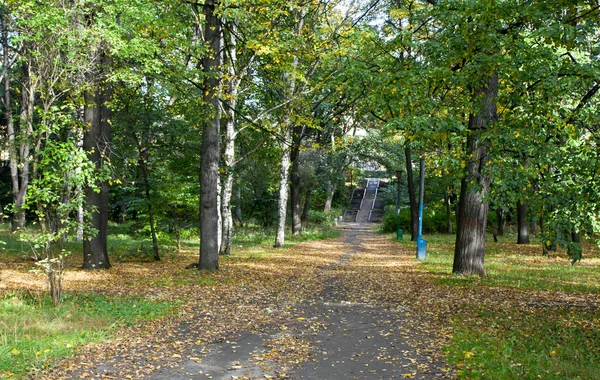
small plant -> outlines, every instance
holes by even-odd
[[[99,190],[96,184],[94,165],[87,157],[84,151],[73,141],[62,142],[54,141],[48,141],[44,150],[40,152],[39,177],[34,179],[31,184],[27,201],[27,207],[34,210],[39,222],[41,231],[36,234],[30,233],[24,235],[29,241],[33,255],[37,261],[36,265],[48,280],[50,294],[56,308],[60,305],[62,290],[62,281],[65,265],[65,257],[70,253],[62,247],[71,237],[76,235],[78,230],[82,228],[86,231],[86,236],[95,235],[89,225],[79,223],[76,216],[84,201],[84,188],[90,188],[95,191]]]

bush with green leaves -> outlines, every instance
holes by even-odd
[[[71,253],[63,248],[63,244],[76,234],[78,228],[83,227],[87,236],[92,236],[96,233],[86,222],[82,227],[77,219],[77,212],[83,206],[84,198],[84,189],[89,188],[95,191],[99,191],[96,181],[98,176],[95,167],[81,147],[71,140],[63,141],[49,140],[41,152],[38,167],[39,176],[31,182],[27,199],[27,207],[35,213],[40,226],[40,231],[29,231],[23,236],[29,241],[36,263],[37,271],[42,272],[47,278],[51,297],[55,306],[59,306],[61,300],[63,271],[65,257]]]

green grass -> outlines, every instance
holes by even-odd
[[[489,305],[470,304],[453,317],[454,334],[451,342],[446,348],[448,362],[459,368],[458,377],[462,379],[536,379],[600,379],[600,312],[597,304],[571,306],[558,303],[554,305],[538,304],[533,295],[523,306],[506,309],[493,302]],[[502,288],[532,291],[553,291],[573,295],[600,294],[600,262],[597,248],[588,245],[582,262],[572,266],[566,253],[555,253],[550,257],[542,257],[539,244],[515,245],[516,236],[503,237],[499,243],[488,242],[486,246],[485,266],[486,276],[482,278],[473,276],[457,276],[451,274],[454,251],[454,235],[430,235],[424,237],[428,240],[427,259],[419,266],[433,275],[433,281],[449,287],[472,288]],[[414,243],[405,238],[400,244],[412,248]]]
[[[27,377],[36,371],[50,365],[58,359],[71,355],[75,347],[88,343],[106,340],[118,327],[158,318],[172,312],[176,306],[168,302],[127,297],[116,297],[94,293],[86,294],[64,293],[64,300],[60,308],[56,309],[48,297],[21,291],[0,295],[0,378]],[[109,255],[113,261],[148,261],[145,245],[149,241],[138,235],[129,235],[124,226],[111,226],[108,242]],[[255,227],[236,230],[234,241],[234,252],[241,254],[244,259],[260,260],[266,253],[259,247],[272,246],[275,236],[274,230]],[[217,281],[234,282],[230,277],[217,279],[205,272],[185,271],[183,275],[163,276],[153,279],[149,285],[167,287],[190,286],[214,286]],[[7,224],[0,226],[0,255],[18,263],[29,263],[21,258],[30,255],[30,245],[11,232]],[[327,226],[319,226],[304,230],[301,237],[287,237],[287,247],[301,241],[339,237],[339,232]],[[81,255],[81,243],[73,242],[65,247],[72,252],[70,259],[74,265],[79,265],[78,259]],[[183,241],[185,249],[198,248],[198,240]],[[237,255],[223,258],[223,260],[235,260]],[[124,280],[124,285],[134,285],[129,280]],[[173,251],[161,250],[166,252],[174,255]]]
[[[582,262],[572,266],[567,255],[556,254],[549,258],[541,256],[541,248],[536,244],[521,246],[511,243],[514,239],[506,237],[499,243],[488,242],[486,246],[485,264],[486,276],[482,278],[476,277],[451,276],[454,251],[454,236],[448,235],[431,235],[425,237],[428,242],[426,260],[422,263],[422,268],[437,276],[436,281],[446,285],[471,286],[476,285],[492,287],[499,286],[522,289],[557,291],[568,293],[600,293],[600,278],[598,274],[598,265],[587,265],[593,260],[597,261],[598,255],[597,251],[593,252],[584,257]],[[400,244],[407,246],[415,245],[405,238]]]
[[[455,327],[456,332],[451,343],[448,347],[448,361],[459,368],[458,377],[466,379],[531,379],[535,378],[552,379],[597,379],[600,375],[600,331],[594,321],[598,321],[598,312],[575,310],[553,310],[533,309],[533,311],[521,312],[511,311],[490,313],[477,313],[482,325],[468,329],[464,325],[457,323]]]
[[[105,340],[119,326],[138,323],[158,318],[171,312],[174,306],[167,302],[133,298],[111,297],[93,293],[83,295],[67,293],[60,309],[54,308],[49,298],[28,293],[14,293],[6,295],[0,299],[0,377],[13,375],[23,377],[30,372],[47,366],[57,359],[70,355],[75,347],[83,344]]]
[[[264,228],[256,226],[250,226],[235,231],[233,239],[233,251],[251,249],[266,246],[273,246],[275,238],[275,230],[272,228]],[[302,235],[296,237],[288,236],[286,230],[286,246],[299,242],[314,240],[321,240],[334,238],[338,237],[340,233],[336,230],[329,226],[324,225],[308,228],[303,230]]]

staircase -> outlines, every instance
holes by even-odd
[[[384,204],[381,200],[377,199],[379,189],[387,186],[387,182],[381,180],[376,178],[377,179],[368,179],[364,189],[358,188],[354,190],[350,199],[350,204],[349,209],[346,210],[343,218],[344,222],[355,222],[362,223],[373,222],[378,223],[382,221]]]

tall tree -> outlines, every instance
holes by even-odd
[[[466,176],[462,179],[459,202],[457,230],[453,269],[453,273],[484,275],[484,258],[488,208],[488,202],[486,198],[490,184],[490,176],[485,173],[488,154],[485,143],[482,139],[482,135],[485,130],[496,118],[497,108],[496,104],[498,93],[498,78],[497,73],[493,73],[488,81],[487,86],[474,91],[475,99],[480,102],[480,112],[470,115],[469,119],[466,152],[469,158]]]
[[[84,108],[84,121],[87,125],[83,139],[83,147],[89,158],[96,166],[97,171],[105,170],[110,159],[111,129],[110,119],[112,114],[109,104],[112,94],[112,86],[107,80],[108,72],[111,68],[113,60],[103,48],[98,53],[98,63],[93,72],[91,80],[92,88],[84,94],[85,103]],[[110,268],[107,246],[109,203],[109,184],[108,179],[98,180],[96,184],[97,188],[87,187],[85,193],[87,211],[90,216],[89,222],[93,229],[92,235],[85,236],[83,246],[83,269],[106,269]]]
[[[218,238],[219,232],[218,186],[219,180],[220,134],[220,122],[221,102],[219,97],[220,85],[220,73],[222,62],[222,36],[221,25],[222,21],[217,11],[218,1],[208,0],[203,5],[204,23],[204,39],[208,46],[208,50],[202,61],[202,67],[205,77],[203,84],[203,94],[204,108],[206,117],[202,127],[200,182],[201,191],[200,204],[200,269],[215,270],[219,268],[218,262],[219,248]]]

